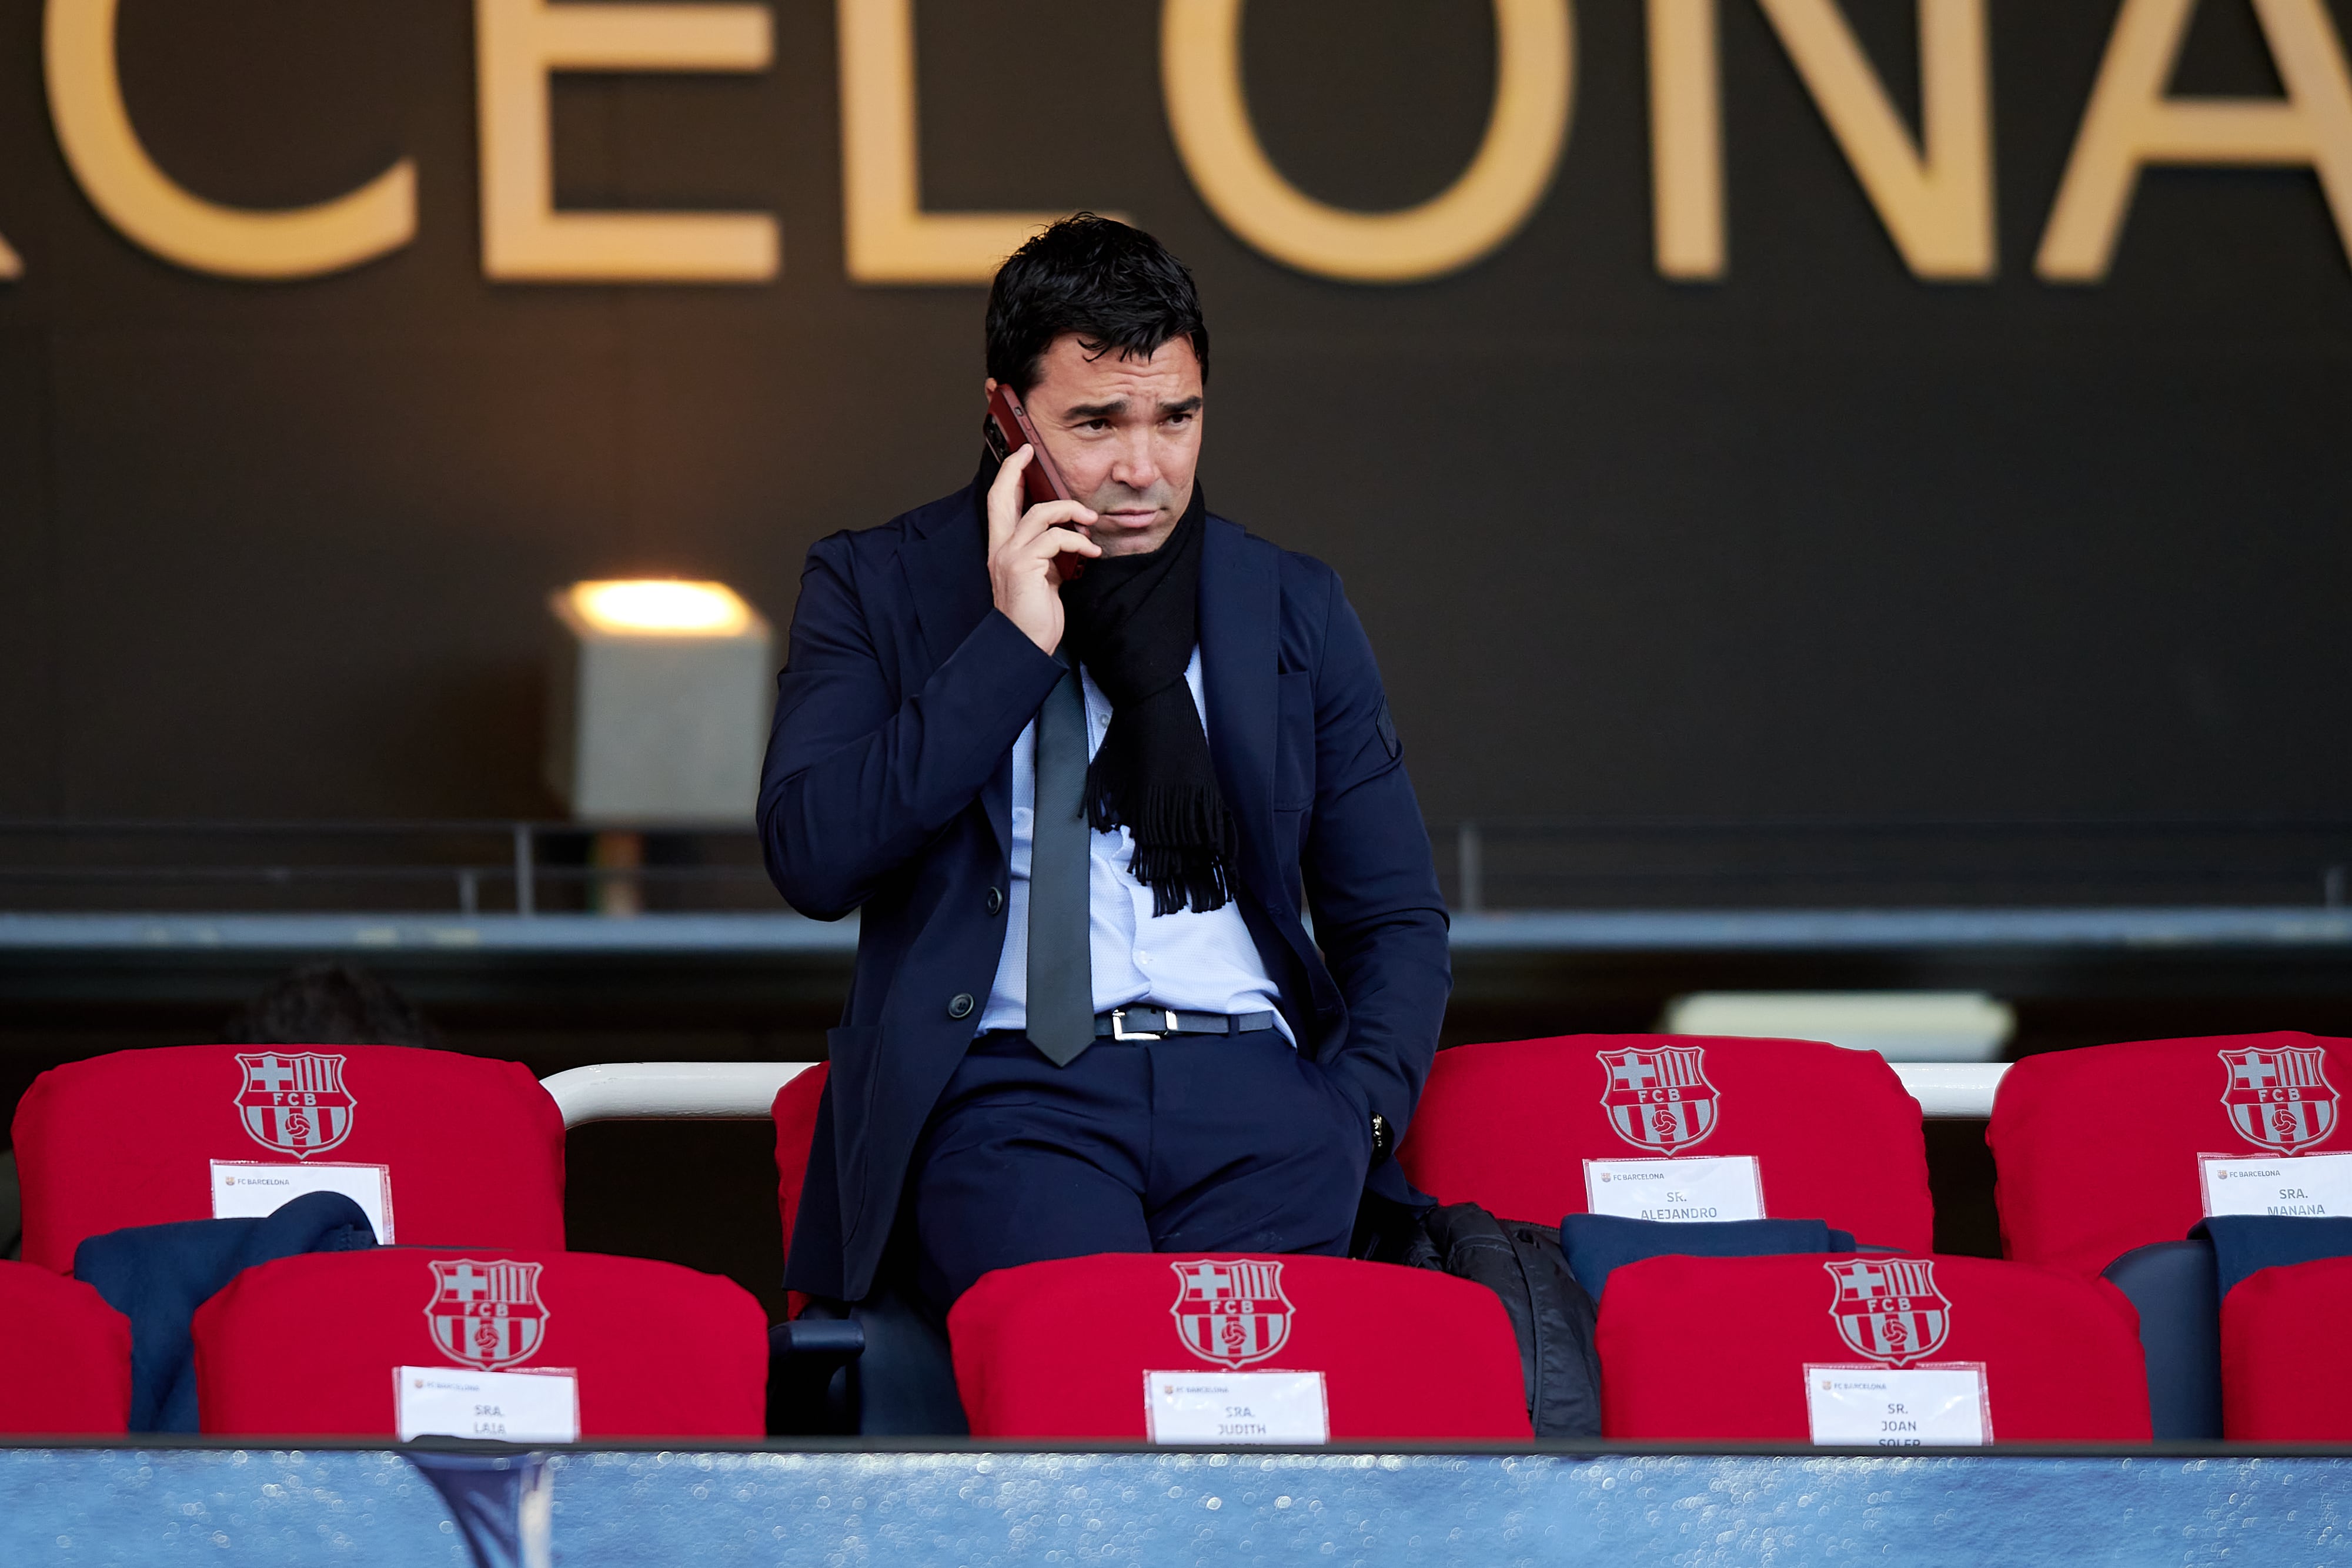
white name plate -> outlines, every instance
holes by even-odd
[[[1321,1372],[1256,1372],[1155,1371],[1145,1374],[1148,1427],[1152,1442],[1163,1444],[1237,1445],[1323,1445],[1329,1440],[1325,1380]]]
[[[2352,1217],[2352,1152],[2294,1156],[2233,1157],[2207,1155],[2200,1156],[2204,1213],[2209,1216]]]
[[[396,1367],[398,1434],[403,1442],[424,1434],[530,1443],[575,1442],[579,1436],[577,1376],[570,1369],[525,1372],[469,1372],[449,1367]]]
[[[215,1218],[265,1217],[295,1198],[320,1192],[336,1192],[351,1198],[362,1209],[381,1245],[394,1242],[392,1194],[388,1166],[375,1164],[275,1163],[217,1160],[211,1162],[212,1212]]]
[[[1811,1441],[1817,1445],[1894,1448],[1982,1446],[1992,1440],[1989,1399],[1982,1364],[1937,1364],[1898,1370],[1878,1365],[1805,1365]]]
[[[1753,1220],[1766,1218],[1759,1162],[1753,1155],[1641,1159],[1587,1159],[1584,1163],[1590,1213],[1645,1220],[1697,1222]]]

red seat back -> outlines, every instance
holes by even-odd
[[[120,1228],[214,1217],[213,1162],[255,1162],[248,1175],[267,1179],[286,1167],[338,1165],[383,1167],[392,1197],[390,1241],[562,1249],[564,1126],[554,1102],[522,1065],[443,1051],[394,1046],[339,1045],[307,1048],[222,1045],[127,1051],[71,1063],[40,1074],[17,1107],[13,1128],[23,1192],[24,1260],[66,1272],[82,1239]]]
[[[222,1435],[396,1435],[394,1367],[467,1365],[442,1351],[431,1316],[445,1297],[434,1262],[538,1265],[533,1290],[541,1329],[528,1354],[498,1365],[504,1372],[567,1369],[576,1373],[583,1437],[757,1437],[764,1435],[768,1347],[766,1317],[754,1298],[730,1281],[664,1262],[595,1254],[517,1249],[395,1248],[365,1252],[300,1255],[247,1269],[195,1312],[194,1333],[202,1429]]]
[[[13,1436],[120,1434],[125,1432],[131,1390],[130,1323],[89,1285],[25,1263],[0,1261],[0,1432]]]
[[[829,1075],[829,1062],[817,1062],[782,1085],[771,1107],[776,1131],[776,1157],[780,1179],[779,1197],[784,1256],[789,1259],[823,1092]],[[802,1292],[788,1292],[788,1316],[797,1317],[808,1300]]]
[[[2255,1159],[2268,1154],[2352,1152],[2352,1136],[2343,1134],[2336,1086],[2352,1086],[2352,1061],[2345,1042],[2294,1031],[2115,1044],[2028,1056],[2009,1068],[1998,1091],[1986,1136],[1998,1166],[1996,1190],[2005,1256],[2025,1262],[2095,1275],[2131,1248],[2183,1239],[2205,1214],[2200,1155]],[[2265,1106],[2261,1090],[2231,1092],[2246,1072],[2257,1078],[2315,1078],[2321,1082],[2277,1090],[2299,1098]],[[2257,1140],[2248,1127],[2282,1141],[2284,1147]],[[2291,1124],[2283,1131],[2269,1124],[2281,1113]]]
[[[1925,1250],[1933,1244],[1933,1218],[1919,1107],[1878,1055],[1811,1041],[1644,1035],[1580,1035],[1457,1047],[1439,1052],[1399,1156],[1409,1180],[1444,1203],[1475,1201],[1500,1217],[1551,1225],[1566,1214],[1588,1212],[1585,1161],[1744,1155],[1757,1158],[1768,1218],[1821,1218],[1870,1244]],[[1627,1104],[1644,1092],[1623,1087],[1627,1076],[1681,1080],[1674,1104]]]
[[[1603,1436],[1625,1441],[1810,1441],[1805,1366],[1871,1365],[1873,1360],[1842,1334],[1833,1307],[1842,1288],[1826,1265],[1855,1260],[1801,1255],[1742,1259],[1653,1258],[1612,1271],[1601,1304],[1597,1340],[1602,1368]],[[1934,1257],[1928,1281],[1948,1303],[1945,1338],[1919,1364],[1982,1364],[1993,1437],[1997,1441],[2147,1441],[2152,1432],[2137,1312],[2114,1285],[1983,1258]],[[1888,1260],[1871,1254],[1860,1260],[1880,1266]]]
[[[1276,1265],[1271,1281],[1290,1306],[1274,1350],[1240,1370],[1324,1373],[1332,1440],[1528,1440],[1531,1437],[1517,1340],[1498,1299],[1485,1287],[1433,1271],[1316,1256],[1239,1260]],[[1175,1309],[1185,1289],[1177,1270],[1234,1261],[1140,1254],[1108,1254],[999,1270],[983,1276],[952,1308],[948,1321],[958,1385],[974,1437],[1144,1439],[1148,1435],[1144,1374],[1163,1371],[1214,1372],[1222,1366],[1190,1348]]]
[[[2232,1442],[2352,1443],[2352,1258],[2334,1258],[2257,1270],[2232,1288],[2221,1304],[2221,1321],[2224,1437]]]

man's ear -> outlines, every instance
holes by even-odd
[[[983,400],[992,396],[998,386],[996,380],[992,377],[985,377],[983,382]]]

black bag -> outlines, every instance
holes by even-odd
[[[1530,1223],[1499,1220],[1477,1205],[1464,1203],[1434,1207],[1420,1215],[1395,1260],[1407,1266],[1433,1269],[1485,1285],[1501,1300],[1519,1343],[1526,1398],[1534,1434],[1538,1438],[1590,1438],[1601,1437],[1600,1370],[1595,1346],[1596,1306],[1567,1266],[1557,1230]]]

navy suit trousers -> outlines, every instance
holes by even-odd
[[[1240,1252],[1346,1254],[1371,1150],[1369,1117],[1319,1066],[1301,1057],[1277,1030],[1227,1036],[1173,1035],[1156,1041],[1098,1040],[1067,1067],[1056,1067],[1019,1031],[993,1031],[975,1040],[938,1103],[914,1157],[913,1213],[919,1249],[917,1285],[940,1313],[985,1272],[1006,1266],[1104,1252]]]

